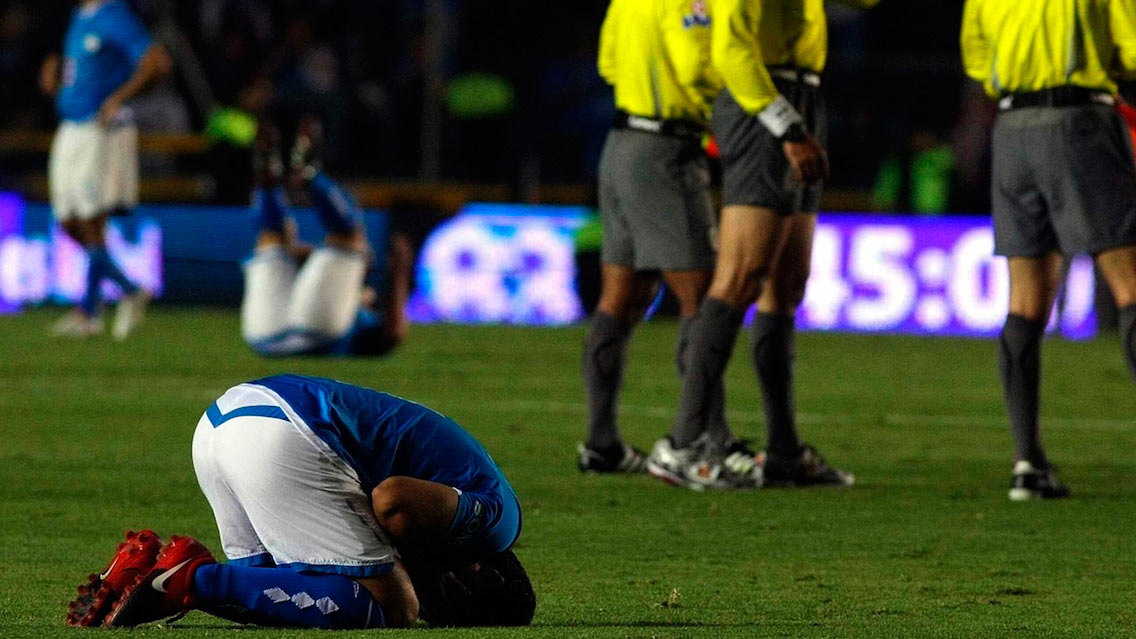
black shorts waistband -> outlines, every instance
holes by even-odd
[[[1115,98],[1107,92],[1100,90],[1071,85],[1066,85],[1029,92],[1018,92],[1005,95],[998,102],[999,110],[1003,111],[1021,108],[1034,107],[1061,107],[1082,106],[1094,104],[1115,105]]]
[[[821,77],[819,73],[811,70],[793,67],[766,67],[770,75],[774,80],[784,80],[807,85],[815,88],[819,88],[821,84]]]
[[[634,115],[621,110],[617,110],[613,126],[617,129],[629,129],[689,140],[700,140],[705,132],[705,127],[697,123],[679,119],[657,119]]]

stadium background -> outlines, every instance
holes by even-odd
[[[288,124],[305,112],[317,112],[328,125],[328,171],[344,179],[371,214],[372,238],[379,246],[390,214],[429,226],[463,212],[470,201],[576,206],[572,209],[506,208],[481,212],[528,216],[520,225],[496,219],[465,222],[422,253],[411,319],[559,323],[579,320],[595,301],[598,283],[595,173],[600,149],[613,115],[611,92],[595,72],[596,41],[605,1],[547,4],[441,0],[410,2],[212,0],[200,3],[133,2],[176,61],[174,74],[133,102],[143,135],[142,217],[116,221],[122,239],[138,238],[138,225],[153,219],[162,245],[135,249],[162,258],[164,268],[127,259],[135,275],[160,286],[163,302],[236,304],[240,293],[239,262],[250,239],[243,234],[208,235],[247,202],[250,176],[248,149],[257,116]],[[891,3],[865,13],[830,5],[831,44],[825,87],[832,113],[830,153],[835,169],[822,206],[825,211],[890,213],[908,217],[967,213],[985,215],[988,209],[988,138],[994,107],[961,73],[956,32],[961,2]],[[815,268],[820,274],[801,318],[802,327],[993,335],[1004,307],[1005,277],[988,262],[958,264],[962,229],[929,247],[903,218],[880,219],[860,224],[893,224],[893,237],[859,237],[857,228],[833,229],[819,240]],[[0,22],[0,188],[33,203],[46,200],[45,158],[55,120],[50,100],[34,90],[39,63],[59,42],[72,2],[6,2]],[[0,256],[0,296],[9,307],[75,299],[83,261],[50,231],[44,209],[33,206],[7,227],[30,238]],[[1081,338],[1114,321],[1106,291],[1096,291],[1088,264],[1077,264],[1069,289],[1074,315],[1069,335]],[[987,309],[968,319],[966,308],[977,305]],[[480,295],[466,293],[476,279]],[[190,210],[187,205],[228,207]]]
[[[1132,387],[1111,339],[1047,345],[1043,419],[1079,498],[1058,508],[1025,512],[1004,502],[1009,447],[989,342],[892,336],[806,335],[801,342],[801,422],[832,456],[855,470],[862,486],[851,491],[696,497],[650,483],[577,476],[571,451],[585,420],[577,371],[582,327],[529,329],[495,324],[561,323],[579,317],[588,302],[587,273],[596,159],[612,114],[611,93],[594,72],[596,38],[606,3],[454,0],[268,2],[259,0],[133,1],[156,36],[175,54],[174,76],[136,102],[144,138],[142,206],[137,217],[116,221],[110,244],[132,272],[160,278],[164,293],[148,325],[128,344],[49,342],[44,331],[57,311],[33,308],[73,298],[82,267],[47,218],[45,168],[54,117],[51,103],[35,89],[39,62],[60,41],[71,1],[9,0],[0,4],[0,193],[0,309],[14,314],[0,319],[2,433],[0,564],[15,582],[0,597],[0,634],[13,637],[54,635],[74,581],[96,566],[125,526],[157,525],[194,533],[216,547],[211,521],[189,468],[184,435],[204,406],[230,383],[285,369],[346,379],[421,400],[457,418],[487,444],[525,496],[526,536],[519,549],[542,596],[534,636],[639,636],[1104,634],[1135,624],[1125,592],[1136,565],[1130,525],[1133,463],[1114,452],[1131,450]],[[961,1],[885,2],[868,13],[831,6],[832,43],[825,83],[831,107],[833,177],[823,205],[833,247],[818,272],[844,291],[835,329],[988,335],[997,331],[1000,268],[965,234],[986,224],[990,103],[960,72],[957,41]],[[285,122],[314,105],[329,125],[328,170],[344,179],[366,208],[373,237],[381,237],[394,214],[454,221],[437,266],[419,264],[420,321],[491,321],[495,326],[418,325],[403,349],[385,361],[259,360],[242,347],[233,305],[238,297],[248,194],[250,117],[266,113]],[[629,439],[644,445],[666,429],[678,388],[670,373],[674,325],[665,321],[645,325],[633,348],[622,414]],[[1107,304],[1095,298],[1091,267],[1071,268],[1073,320],[1054,326],[1072,337],[1089,337],[1108,321]],[[740,360],[728,372],[730,419],[746,435],[761,429],[750,373]],[[506,246],[515,258],[487,262],[490,276],[445,270],[456,256],[499,255]],[[431,289],[499,292],[496,298],[423,299]],[[186,636],[215,636],[207,618],[190,616]],[[551,261],[529,270],[552,275],[552,285],[517,265],[535,254]],[[514,307],[520,290],[565,294]],[[962,325],[968,307],[983,312]],[[852,323],[857,301],[866,319]]]

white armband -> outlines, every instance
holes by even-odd
[[[756,117],[772,134],[776,138],[780,139],[793,124],[804,125],[804,119],[784,96],[778,95],[776,99],[758,113]]]

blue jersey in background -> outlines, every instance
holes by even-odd
[[[123,0],[109,0],[90,6],[75,8],[70,25],[64,39],[61,89],[57,98],[57,111],[60,119],[79,122],[93,119],[104,100],[129,79],[152,40],[144,26]]]

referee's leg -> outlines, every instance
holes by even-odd
[[[623,445],[617,424],[616,407],[622,381],[627,349],[632,330],[642,317],[658,290],[659,278],[653,273],[635,271],[633,266],[604,263],[602,267],[602,281],[601,296],[585,339],[582,367],[589,403],[589,428],[586,446],[589,450],[615,457]]]
[[[1005,398],[1015,444],[1015,462],[1028,461],[1035,469],[1044,470],[1050,467],[1040,439],[1038,418],[1040,371],[1040,353],[1041,341],[1059,285],[1061,261],[1058,253],[1052,252],[1040,257],[1009,257],[1010,290],[1009,313],[999,343],[999,364]]]
[[[795,458],[799,453],[801,442],[796,429],[794,400],[795,314],[803,299],[811,265],[812,246],[817,217],[815,213],[798,213],[788,217],[783,232],[784,240],[758,298],[757,309],[752,327],[751,354],[762,392],[767,435],[766,450],[785,458]]]
[[[692,333],[689,357],[690,367],[684,378],[678,411],[671,433],[672,444],[677,448],[689,447],[706,429],[716,389],[721,387],[722,374],[728,363],[746,310],[758,297],[762,284],[784,240],[786,219],[771,208],[745,205],[729,205],[723,208],[719,228],[719,251],[714,274],[706,298],[702,301]]]
[[[1095,260],[1115,299],[1119,310],[1119,331],[1123,353],[1131,374],[1136,378],[1136,245],[1129,245],[1105,251],[1095,256]]]

